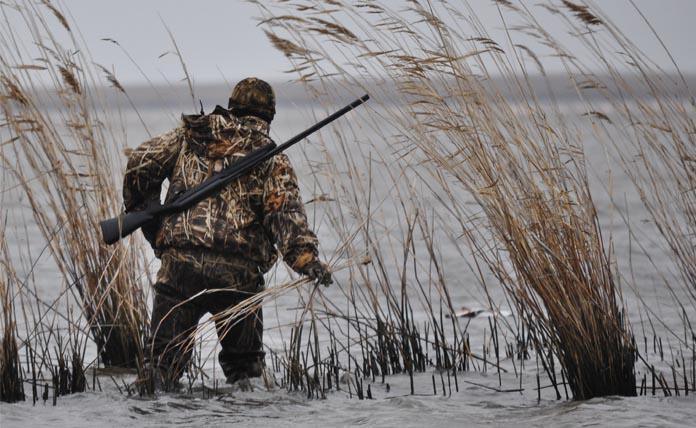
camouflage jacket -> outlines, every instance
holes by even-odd
[[[231,183],[219,193],[204,200],[185,211],[165,217],[155,235],[149,239],[157,250],[176,249],[205,249],[227,256],[244,258],[258,265],[263,272],[267,271],[276,260],[277,248],[289,266],[301,274],[310,263],[317,261],[317,238],[309,228],[294,172],[286,155],[280,153],[264,163],[247,175]],[[141,209],[153,201],[159,201],[162,183],[166,177],[170,182],[166,202],[183,191],[197,185],[238,158],[261,146],[271,143],[268,123],[253,116],[237,118],[218,107],[211,115],[182,116],[182,125],[170,132],[145,142],[130,154],[124,181],[123,192],[126,211]]]

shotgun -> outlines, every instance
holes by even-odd
[[[370,95],[366,94],[312,126],[279,146],[272,143],[254,150],[242,158],[236,161],[220,172],[210,177],[199,185],[185,191],[167,204],[156,204],[143,210],[123,213],[116,217],[100,222],[103,241],[110,245],[129,235],[141,227],[164,216],[183,211],[217,192],[233,181],[245,175],[262,163],[292,146],[323,127],[364,103],[369,99]]]

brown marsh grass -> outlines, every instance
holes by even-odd
[[[569,28],[583,47],[604,68],[599,71],[591,70],[582,62],[573,59],[565,48],[550,35],[538,29],[540,36],[556,47],[559,57],[568,57],[567,66],[573,83],[593,124],[594,135],[613,150],[613,154],[633,184],[674,261],[678,272],[663,280],[666,288],[681,288],[687,292],[692,309],[696,303],[696,129],[694,110],[696,103],[694,92],[667,48],[651,26],[649,19],[631,2],[632,8],[645,22],[647,28],[662,45],[671,64],[659,64],[647,56],[612,24],[610,17],[601,15],[601,10],[596,11],[601,34],[584,35],[588,27],[574,20],[566,20]],[[669,74],[663,70],[670,66],[677,72]],[[675,299],[681,307],[689,303]],[[618,126],[614,122],[630,124],[624,127]],[[613,51],[621,53],[611,56],[606,53]],[[604,47],[596,47],[598,38]],[[655,266],[657,271],[665,267]]]
[[[529,9],[514,2],[499,2],[500,16],[513,51],[504,51],[503,44],[491,39],[471,6],[446,2],[407,2],[394,9],[381,2],[333,3],[308,1],[297,4],[259,5],[270,42],[290,59],[294,71],[318,98],[330,96],[336,88],[350,90],[372,80],[380,83],[370,87],[374,99],[382,101],[384,114],[373,119],[370,128],[406,156],[392,160],[396,166],[409,162],[422,168],[418,175],[459,220],[460,230],[454,232],[464,240],[479,261],[500,281],[532,336],[544,367],[553,379],[555,360],[561,363],[561,376],[567,378],[575,399],[611,394],[636,395],[636,346],[626,317],[610,242],[603,236],[590,190],[582,138],[553,97],[550,105],[541,102],[529,77],[532,67],[544,77],[543,64],[531,48],[514,40],[517,35],[531,36],[556,53],[586,106],[586,117],[601,134],[609,119],[582,94],[584,90],[602,88],[622,117],[633,125],[618,136],[604,131],[604,139],[611,141],[654,220],[677,259],[683,282],[690,287],[693,258],[693,124],[683,98],[670,97],[665,85],[656,84],[662,70],[649,64],[618,30],[585,3],[565,1],[559,6],[539,5],[564,22],[605,67],[612,85],[595,82],[584,64],[547,33]],[[637,64],[630,72],[604,59],[615,54],[595,39],[608,39]],[[628,82],[635,79],[648,89],[658,107],[637,99]],[[623,151],[623,141],[634,142],[642,168],[635,168],[635,159]],[[523,18],[523,24],[513,27],[505,21],[512,15]]]
[[[109,248],[99,241],[98,221],[116,213],[120,208],[117,174],[121,166],[112,160],[117,157],[119,136],[110,128],[102,106],[103,100],[95,88],[101,81],[87,53],[60,10],[50,3],[16,2],[1,4],[5,22],[0,36],[0,108],[2,112],[2,135],[6,137],[2,149],[3,168],[14,178],[14,183],[31,208],[34,222],[50,251],[53,261],[61,273],[67,296],[74,296],[82,307],[84,319],[96,344],[101,363],[108,366],[134,366],[141,350],[147,322],[143,283],[144,263],[140,246],[135,241]],[[9,14],[24,27],[10,25]],[[56,18],[61,25],[55,32],[52,23]]]
[[[2,299],[2,314],[0,328],[0,334],[2,334],[0,354],[0,401],[7,402],[21,401],[25,399],[23,379],[20,358],[17,341],[17,327],[14,315],[15,311],[13,300],[11,268],[1,263],[2,267],[2,275],[0,275],[0,299]],[[0,224],[0,252],[6,255],[7,249],[4,232],[5,223]]]

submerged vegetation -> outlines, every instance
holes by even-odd
[[[276,285],[201,324],[185,343],[198,356],[187,370],[187,388],[218,393],[218,382],[202,369],[215,350],[195,346],[215,340],[215,322],[231,324],[241,316],[293,292],[299,303],[294,324],[277,326],[281,342],[268,348],[266,382],[319,399],[336,389],[361,399],[373,398],[373,384],[395,374],[408,374],[413,395],[418,373],[431,373],[433,394],[458,392],[464,371],[496,372],[498,384],[482,386],[499,392],[550,391],[558,398],[586,399],[604,395],[678,394],[696,389],[696,339],[689,319],[695,308],[696,200],[693,105],[677,91],[688,90],[685,77],[675,81],[644,57],[601,12],[574,1],[543,3],[535,13],[514,2],[497,2],[507,40],[495,41],[468,5],[421,1],[406,2],[398,11],[378,1],[346,3],[306,0],[259,3],[268,40],[289,58],[300,83],[319,105],[368,91],[372,97],[370,111],[313,141],[320,149],[304,152],[312,197],[306,204],[315,221],[336,237],[336,248],[327,248],[338,283],[326,292],[301,278]],[[30,389],[34,401],[92,388],[99,389],[99,367],[133,367],[141,376],[147,352],[149,271],[142,239],[135,237],[110,248],[99,241],[98,222],[119,212],[120,136],[100,84],[128,98],[127,91],[107,68],[93,64],[61,11],[50,3],[17,2],[0,9],[21,16],[25,29],[6,25],[0,33],[0,81],[2,190],[26,202],[34,217],[24,219],[24,229],[36,229],[62,278],[47,295],[33,269],[40,256],[27,247],[1,251],[0,297],[3,304],[0,382],[3,401],[22,400]],[[680,310],[684,334],[668,326],[670,353],[664,353],[658,316],[647,304],[633,309],[624,301],[624,293],[639,293],[615,256],[613,238],[600,222],[583,134],[577,125],[584,122],[629,177],[676,263],[676,276],[669,267],[654,265]],[[554,86],[530,40],[562,64],[582,111],[565,111],[556,97]],[[461,322],[453,294],[462,290],[481,296],[491,315],[481,337],[472,337],[468,322]],[[538,12],[561,21],[603,69],[593,72],[539,24]],[[123,393],[149,395],[153,385],[112,380]],[[458,281],[463,271],[473,271],[479,286]],[[515,385],[504,385],[501,373],[514,372]],[[645,322],[651,327],[653,348],[649,351]],[[501,316],[506,305],[514,309],[514,317]],[[648,320],[629,319],[632,309]],[[637,325],[643,329],[642,345],[636,338]],[[4,233],[0,243],[15,242]],[[27,41],[12,36],[24,31]],[[57,21],[61,37],[52,31]]]

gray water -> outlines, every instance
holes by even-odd
[[[292,393],[278,387],[267,391],[260,382],[254,382],[255,390],[243,392],[226,386],[218,396],[209,398],[199,385],[190,393],[164,394],[148,399],[129,397],[119,391],[110,376],[99,375],[96,391],[91,390],[92,376],[88,373],[89,392],[59,397],[56,408],[51,402],[32,404],[31,400],[15,404],[0,404],[1,426],[165,426],[170,425],[195,426],[239,424],[326,426],[368,425],[373,426],[511,426],[693,426],[696,422],[696,403],[693,397],[610,397],[581,402],[556,400],[551,388],[544,389],[540,401],[537,397],[534,361],[529,361],[521,381],[513,374],[513,362],[504,359],[500,365],[508,372],[459,372],[457,393],[453,380],[434,370],[414,376],[415,395],[410,395],[409,377],[405,375],[388,376],[384,382],[365,380],[371,387],[373,400],[359,400],[354,393],[354,386],[343,383],[340,391],[329,392],[325,400],[307,399],[304,393]],[[642,344],[641,309],[636,294],[640,294],[665,324],[655,326],[668,345],[670,339],[665,327],[680,328],[679,314],[653,266],[629,238],[629,228],[617,214],[627,211],[649,251],[653,261],[667,272],[675,272],[672,261],[627,177],[607,161],[600,147],[589,139],[585,148],[590,167],[592,190],[605,237],[612,242],[620,271],[624,274],[624,296],[637,340]],[[444,230],[437,232],[439,251],[454,306],[487,307],[478,278],[463,260]],[[289,338],[289,325],[296,321],[301,303],[295,291],[265,303],[265,346],[280,352]],[[4,210],[8,213],[8,241],[11,248],[29,248],[34,257],[40,254],[44,244],[31,220],[26,202],[16,192],[5,198]],[[311,124],[313,120],[306,106],[295,103],[280,104],[271,135],[279,142]],[[150,100],[139,111],[153,136],[176,125],[177,112],[188,107],[167,105]],[[49,302],[59,296],[62,278],[45,253],[34,268],[34,278],[43,297]],[[309,162],[317,153],[310,140],[301,151],[293,149],[289,154],[301,180],[303,199],[311,199],[315,187],[308,173]],[[331,259],[338,240],[327,223],[322,206],[310,206],[308,213],[321,242],[322,257]],[[398,207],[394,207],[390,185],[377,170],[375,174],[375,200],[384,200],[381,209],[385,228],[397,228],[389,218]],[[123,128],[127,145],[133,148],[148,137],[137,116],[125,109]],[[468,326],[474,352],[480,351],[490,322],[485,315],[472,320]],[[220,376],[215,360],[216,344],[213,335],[203,342],[204,369],[212,376]],[[348,305],[340,289],[348,286],[345,274],[339,271],[335,285],[323,291],[327,298],[339,305]],[[268,287],[285,282],[293,275],[280,263],[267,277]],[[489,291],[496,305],[508,310],[501,288],[490,282]],[[414,304],[415,320],[425,321],[428,315],[420,305]],[[604,187],[609,169],[612,175],[612,200]],[[127,383],[134,380],[133,374],[114,375],[114,380]],[[95,359],[96,351],[90,344],[86,361]],[[150,252],[152,274],[159,264]],[[657,367],[665,369],[668,363],[657,360]],[[371,135],[362,133],[357,136],[368,140]],[[542,374],[542,385],[549,385],[546,377]],[[434,395],[432,383],[434,375],[437,386]],[[640,379],[645,369],[638,366]],[[571,110],[575,107],[569,104],[562,106]]]

